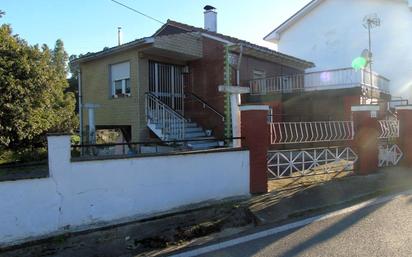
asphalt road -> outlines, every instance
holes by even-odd
[[[270,256],[350,256],[389,256],[393,257],[398,256],[412,256],[412,195],[396,198],[384,203],[371,206],[310,224],[303,227],[272,236],[270,236],[202,255],[202,257],[234,257],[253,256],[257,257]]]

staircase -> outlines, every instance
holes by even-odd
[[[147,126],[157,137],[163,141],[168,141],[187,140],[187,142],[181,143],[178,145],[184,145],[192,149],[206,149],[218,147],[220,143],[215,138],[207,135],[203,128],[198,125],[198,124],[187,119],[179,113],[174,110],[163,102],[156,96],[152,93],[146,93],[145,98],[145,109],[147,120]]]

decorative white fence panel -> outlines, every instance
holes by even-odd
[[[399,120],[379,120],[380,130],[380,134],[379,139],[385,139],[394,138],[398,138],[399,136]]]
[[[400,148],[395,144],[391,145],[387,144],[388,145],[380,145],[379,148],[379,161],[378,166],[380,167],[384,167],[393,166],[397,165],[403,156],[403,154]]]
[[[319,121],[317,122],[275,122],[270,124],[270,128],[271,144],[289,144],[304,143],[323,142],[342,141],[353,140],[354,136],[353,121]]]
[[[294,150],[270,151],[268,153],[268,174],[269,178],[279,178],[310,175],[313,174],[328,173],[342,171],[349,171],[353,170],[353,164],[357,161],[358,157],[352,149],[348,147],[331,147],[329,148],[318,148]]]

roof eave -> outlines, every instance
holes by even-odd
[[[310,2],[302,8],[280,25],[263,38],[265,41],[277,43],[280,39],[281,33],[287,29],[297,21],[307,14],[309,12],[319,5],[319,4],[323,2],[325,0],[313,0]]]
[[[113,47],[107,50],[105,50],[91,54],[80,57],[71,61],[71,65],[76,65],[96,59],[104,57],[111,54],[116,53],[134,48],[135,47],[141,46],[146,44],[150,44],[154,42],[154,38],[152,37],[147,37],[149,38],[144,38],[127,43],[119,46]]]
[[[315,63],[301,59],[291,56],[278,52],[270,51],[263,49],[251,46],[252,45],[239,44],[235,44],[237,45],[233,45],[231,49],[237,51],[237,52],[241,51],[237,48],[241,45],[246,48],[259,52],[268,56],[272,56],[272,57],[277,59],[283,64],[287,63],[286,66],[289,66],[294,68],[307,69],[315,67]]]

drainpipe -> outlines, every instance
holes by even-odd
[[[241,127],[240,120],[240,113],[239,106],[241,103],[241,95],[239,94],[231,94],[230,98],[231,102],[232,118],[232,136],[235,137],[239,137],[241,136],[240,125]],[[237,86],[240,86],[240,69],[243,53],[243,46],[244,45],[240,44],[240,50],[239,57],[236,69],[236,82]],[[240,147],[240,140],[233,139],[233,146],[236,147]]]
[[[243,53],[243,46],[244,45],[240,44],[240,52],[238,61],[237,66],[237,85],[240,86],[240,67],[242,59]]]
[[[79,124],[80,142],[80,144],[83,144],[83,121],[82,104],[82,95],[81,78],[81,72],[80,67],[77,72],[78,72],[78,100],[79,120],[80,118]]]

